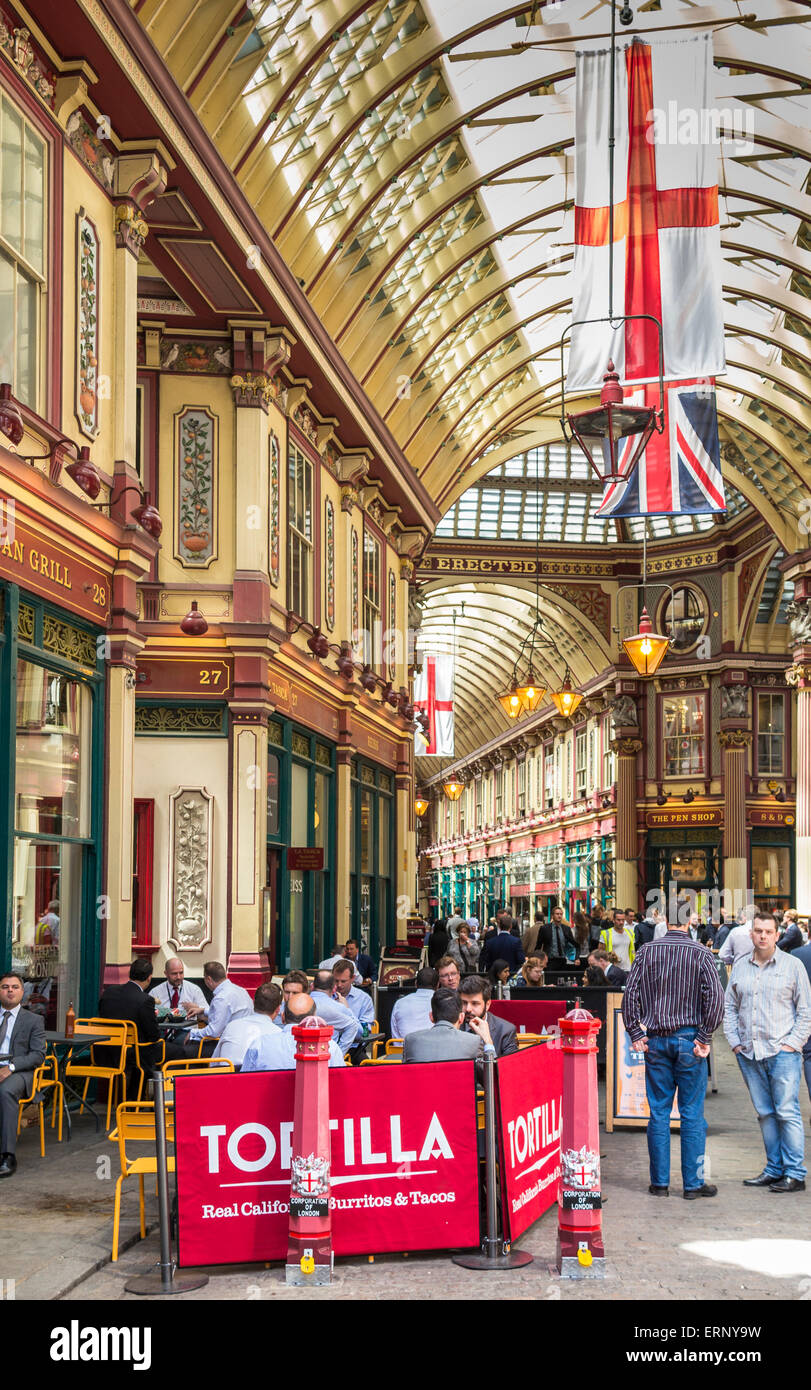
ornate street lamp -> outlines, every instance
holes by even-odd
[[[567,664],[563,682],[558,690],[550,692],[550,697],[561,715],[568,718],[575,713],[584,696],[573,688],[571,680],[571,674]]]
[[[655,633],[646,608],[643,606],[638,632],[630,637],[623,640],[623,646],[631,662],[639,675],[645,677],[652,676],[658,669],[670,646],[670,639],[662,634]]]
[[[464,783],[454,780],[450,780],[447,782],[443,783],[443,790],[448,799],[454,802],[460,798],[464,789]]]
[[[601,480],[605,482],[629,476],[641,456],[656,428],[661,432],[663,417],[661,409],[657,412],[652,406],[639,406],[624,402],[623,390],[613,363],[610,359],[604,376],[599,408],[564,415],[572,436]],[[593,449],[599,450],[599,460],[594,460]]]
[[[419,796],[415,797],[414,806],[416,817],[421,818],[426,813],[429,808],[430,803],[426,798]]]

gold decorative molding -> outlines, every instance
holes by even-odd
[[[742,749],[748,746],[752,740],[752,733],[748,730],[727,730],[718,732],[718,741],[722,748],[726,750],[735,749]]]
[[[806,689],[811,687],[811,665],[799,663],[795,663],[787,668],[785,672],[785,679],[787,684],[798,689]]]
[[[643,743],[641,739],[624,737],[617,739],[611,741],[611,749],[619,756],[634,756],[642,751]]]

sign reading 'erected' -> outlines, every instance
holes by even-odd
[[[330,1202],[335,1255],[474,1246],[479,1242],[477,1131],[474,1064],[464,1061],[374,1069],[337,1068],[329,1070],[331,1130]],[[295,1073],[291,1071],[176,1078],[175,1095],[179,1260],[181,1266],[278,1260],[286,1257],[290,1197]]]

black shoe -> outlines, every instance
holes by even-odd
[[[649,1185],[649,1194],[655,1196],[669,1196],[669,1187],[665,1186]]]
[[[756,1177],[743,1180],[743,1185],[753,1187],[771,1187],[776,1183],[782,1181],[781,1177],[774,1175],[769,1175],[765,1171]]]
[[[17,1168],[16,1155],[7,1153],[0,1155],[0,1178],[7,1177],[13,1175]]]
[[[705,1198],[715,1197],[718,1191],[717,1186],[705,1183],[702,1187],[690,1190],[684,1190],[683,1195],[685,1200],[692,1200],[707,1197]]]
[[[785,1176],[771,1184],[770,1191],[780,1193],[802,1191],[806,1191],[806,1184],[804,1180],[800,1180]],[[2,1170],[0,1167],[0,1174]]]

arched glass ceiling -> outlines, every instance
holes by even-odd
[[[449,506],[481,472],[487,445],[523,427],[532,444],[554,440],[560,388],[557,342],[571,319],[573,230],[574,48],[582,37],[607,33],[608,0],[572,0],[504,6],[481,0],[258,0],[242,8],[228,0],[134,0],[133,10],[365,390],[435,500]],[[811,281],[809,163],[811,159],[809,7],[794,0],[763,0],[749,11],[734,0],[657,0],[636,5],[632,32],[647,37],[664,28],[713,27],[716,106],[722,115],[719,176],[727,371],[718,383],[719,414],[741,457],[733,481],[793,551],[806,543],[791,518],[780,520],[792,490],[811,488],[809,449],[760,417],[752,402],[787,416],[806,439],[811,426],[809,285]],[[769,468],[766,490],[754,480]]]
[[[563,443],[530,449],[502,463],[473,485],[448,509],[437,527],[437,538],[518,540],[534,543],[538,533],[544,542],[609,544],[618,540],[618,523],[595,516],[604,489],[580,452]],[[650,517],[647,523],[647,536],[659,539],[709,530],[719,522],[713,515]],[[738,490],[726,484],[727,520],[737,516],[747,505]],[[641,540],[644,528],[643,518],[631,518],[620,524],[628,530],[620,539]]]

